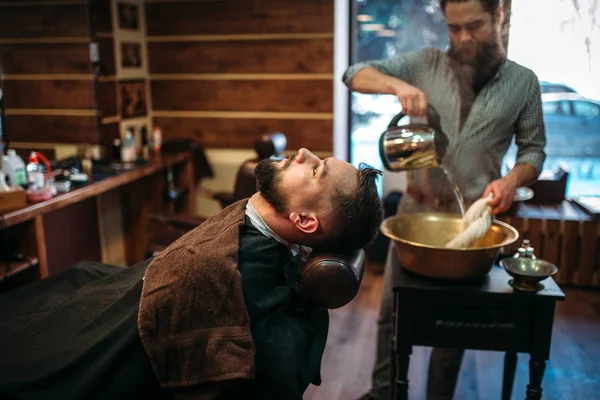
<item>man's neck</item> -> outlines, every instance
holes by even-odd
[[[270,229],[279,236],[283,238],[284,240],[289,241],[281,228],[283,223],[288,221],[284,221],[282,216],[276,212],[274,208],[268,203],[260,193],[255,193],[249,200],[252,205],[258,214],[269,228]]]

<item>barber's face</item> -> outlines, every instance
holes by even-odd
[[[261,194],[277,209],[276,204],[282,204],[285,212],[312,212],[322,216],[328,211],[337,189],[350,192],[354,190],[358,183],[358,170],[349,163],[333,158],[321,159],[306,149],[301,148],[296,155],[278,162],[266,161],[261,162],[255,171]]]
[[[499,7],[494,17],[483,9],[481,2],[478,0],[470,0],[468,1],[459,3],[449,2],[446,7],[445,14],[450,40],[450,55],[461,63],[476,66],[481,59],[490,53],[490,47],[497,47],[500,43],[500,29],[502,18],[502,11]]]

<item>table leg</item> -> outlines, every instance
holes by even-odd
[[[537,400],[541,399],[542,395],[542,389],[541,384],[545,370],[546,362],[545,360],[537,360],[532,358],[530,361],[529,366],[530,383],[527,387],[526,400]]]
[[[396,354],[395,361],[396,367],[395,386],[396,400],[408,400],[408,389],[409,383],[408,376],[411,348],[403,348]]]
[[[502,395],[502,400],[510,400],[512,393],[517,361],[517,354],[512,352],[505,353],[504,364],[503,380]]]

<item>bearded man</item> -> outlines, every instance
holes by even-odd
[[[162,399],[227,400],[244,399],[277,400],[282,399],[299,400],[310,383],[320,384],[321,361],[328,333],[328,310],[304,294],[300,279],[300,263],[310,249],[349,255],[369,244],[374,238],[383,218],[383,208],[375,184],[380,171],[364,166],[359,169],[335,158],[321,159],[306,149],[300,149],[295,156],[278,161],[264,160],[255,168],[259,192],[228,207],[176,241],[153,259],[125,269],[105,266],[76,267],[0,297],[0,399]]]
[[[450,45],[447,51],[434,48],[427,48],[398,55],[387,60],[373,60],[354,64],[344,73],[343,80],[350,89],[364,93],[396,95],[404,113],[414,117],[424,117],[429,104],[440,114],[442,128],[449,138],[449,144],[442,163],[451,171],[458,186],[464,196],[467,207],[478,199],[493,192],[493,198],[489,203],[494,214],[506,211],[512,203],[517,187],[534,182],[541,172],[545,156],[546,137],[542,114],[540,86],[537,77],[531,70],[507,59],[501,38],[501,29],[504,17],[501,0],[441,0],[440,5],[447,23]],[[407,174],[408,187],[398,207],[398,212],[425,211],[459,211],[449,182],[441,169],[414,170]],[[391,247],[386,264],[378,330],[378,350],[372,380],[372,390],[363,398],[372,399],[388,399],[390,394],[390,336],[392,332],[392,289],[390,265]],[[463,354],[462,350],[434,349],[430,361],[427,395],[429,399],[447,399],[452,398]],[[518,147],[516,166],[506,175],[501,177],[501,164],[513,137]]]

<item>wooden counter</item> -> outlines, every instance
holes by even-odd
[[[119,202],[122,233],[110,235],[122,237],[126,265],[131,265],[145,258],[150,239],[148,215],[152,212],[180,212],[190,214],[195,214],[195,198],[193,168],[189,153],[180,153],[156,157],[141,165],[129,170],[80,187],[72,187],[71,192],[61,193],[49,200],[29,205],[23,208],[5,213],[4,217],[9,236],[19,252],[26,256],[26,262],[12,262],[7,270],[0,261],[0,281],[5,275],[12,276],[32,267],[37,267],[37,278],[43,278],[83,260],[106,262],[101,237],[103,214],[111,214],[115,205],[101,205],[101,197],[109,196]],[[167,169],[172,172],[178,196],[172,202],[166,201],[165,189]]]
[[[91,182],[82,187],[73,189],[69,192],[65,193],[61,193],[49,200],[38,203],[29,204],[27,207],[9,212],[5,214],[5,222],[9,227],[32,219],[38,215],[42,215],[98,195],[128,184],[140,179],[146,177],[166,168],[187,161],[190,156],[186,153],[175,155],[149,161],[148,163],[114,176],[108,177],[97,182]]]

